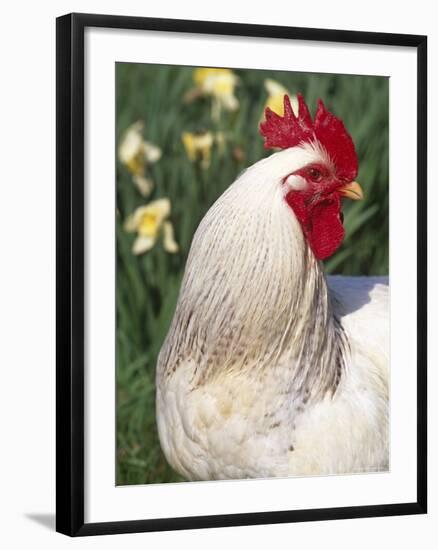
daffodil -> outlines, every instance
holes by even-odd
[[[153,183],[151,179],[146,176],[146,169],[147,165],[158,161],[161,157],[161,149],[155,145],[143,139],[142,133],[144,125],[142,121],[137,121],[126,130],[123,136],[118,150],[119,160],[125,165],[132,175],[133,181],[143,196],[149,195],[153,187]]]
[[[221,68],[199,68],[194,70],[193,78],[196,88],[202,95],[211,96],[213,100],[212,107],[212,117],[215,121],[219,119],[223,108],[228,111],[233,111],[237,110],[239,106],[239,102],[234,94],[238,79],[232,70]]]
[[[142,254],[150,250],[156,243],[161,233],[163,237],[163,246],[166,251],[170,253],[176,253],[179,249],[178,245],[175,240],[173,227],[171,223],[168,219],[171,211],[171,204],[169,198],[163,198],[152,201],[148,204],[137,208],[126,220],[124,226],[126,231],[131,232],[136,232],[137,236],[133,244],[132,250],[133,254],[137,255]]]
[[[270,79],[265,79],[264,84],[265,88],[268,94],[268,98],[265,104],[265,108],[268,107],[274,112],[282,117],[284,114],[284,95],[288,95],[290,97],[292,109],[296,115],[298,111],[298,100],[296,95],[291,95],[287,89],[281,84],[274,80]]]
[[[193,162],[200,160],[201,168],[206,169],[210,166],[211,158],[211,150],[214,142],[214,138],[212,133],[208,131],[204,132],[199,132],[195,133],[187,132],[183,132],[182,137],[182,141],[188,157]]]

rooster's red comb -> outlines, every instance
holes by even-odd
[[[342,177],[351,181],[357,176],[358,162],[354,144],[342,121],[326,109],[322,101],[318,100],[318,108],[313,122],[307,106],[301,94],[298,94],[298,112],[295,116],[288,96],[284,95],[284,116],[278,115],[267,106],[265,110],[265,121],[260,123],[260,133],[265,139],[265,148],[288,148],[296,146],[302,143],[310,143],[318,141],[327,152],[336,167],[338,176]]]

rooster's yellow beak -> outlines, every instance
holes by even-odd
[[[355,181],[353,181],[340,188],[339,191],[342,196],[349,198],[353,200],[361,200],[364,196],[363,191],[359,183]]]

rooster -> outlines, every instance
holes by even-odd
[[[321,260],[330,257],[341,244],[345,233],[342,221],[341,199],[362,199],[362,189],[356,181],[358,162],[354,144],[342,121],[327,110],[320,99],[313,121],[303,97],[299,95],[297,113],[292,109],[289,97],[285,94],[283,117],[267,108],[259,129],[267,147],[278,151],[249,167],[210,208],[194,235],[174,317],[158,358],[156,409],[161,446],[170,465],[188,480],[260,478],[383,471],[388,469],[389,293],[386,277],[325,277]]]

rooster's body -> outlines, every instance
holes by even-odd
[[[157,417],[161,445],[170,464],[187,479],[218,479],[380,471],[388,468],[388,368],[389,360],[388,285],[384,278],[325,277],[319,259],[332,253],[333,241],[340,245],[339,194],[350,196],[359,189],[343,179],[324,196],[314,169],[333,162],[320,142],[303,140],[296,146],[290,146],[252,166],[220,197],[203,219],[194,237],[174,318],[159,358],[157,370]]]

